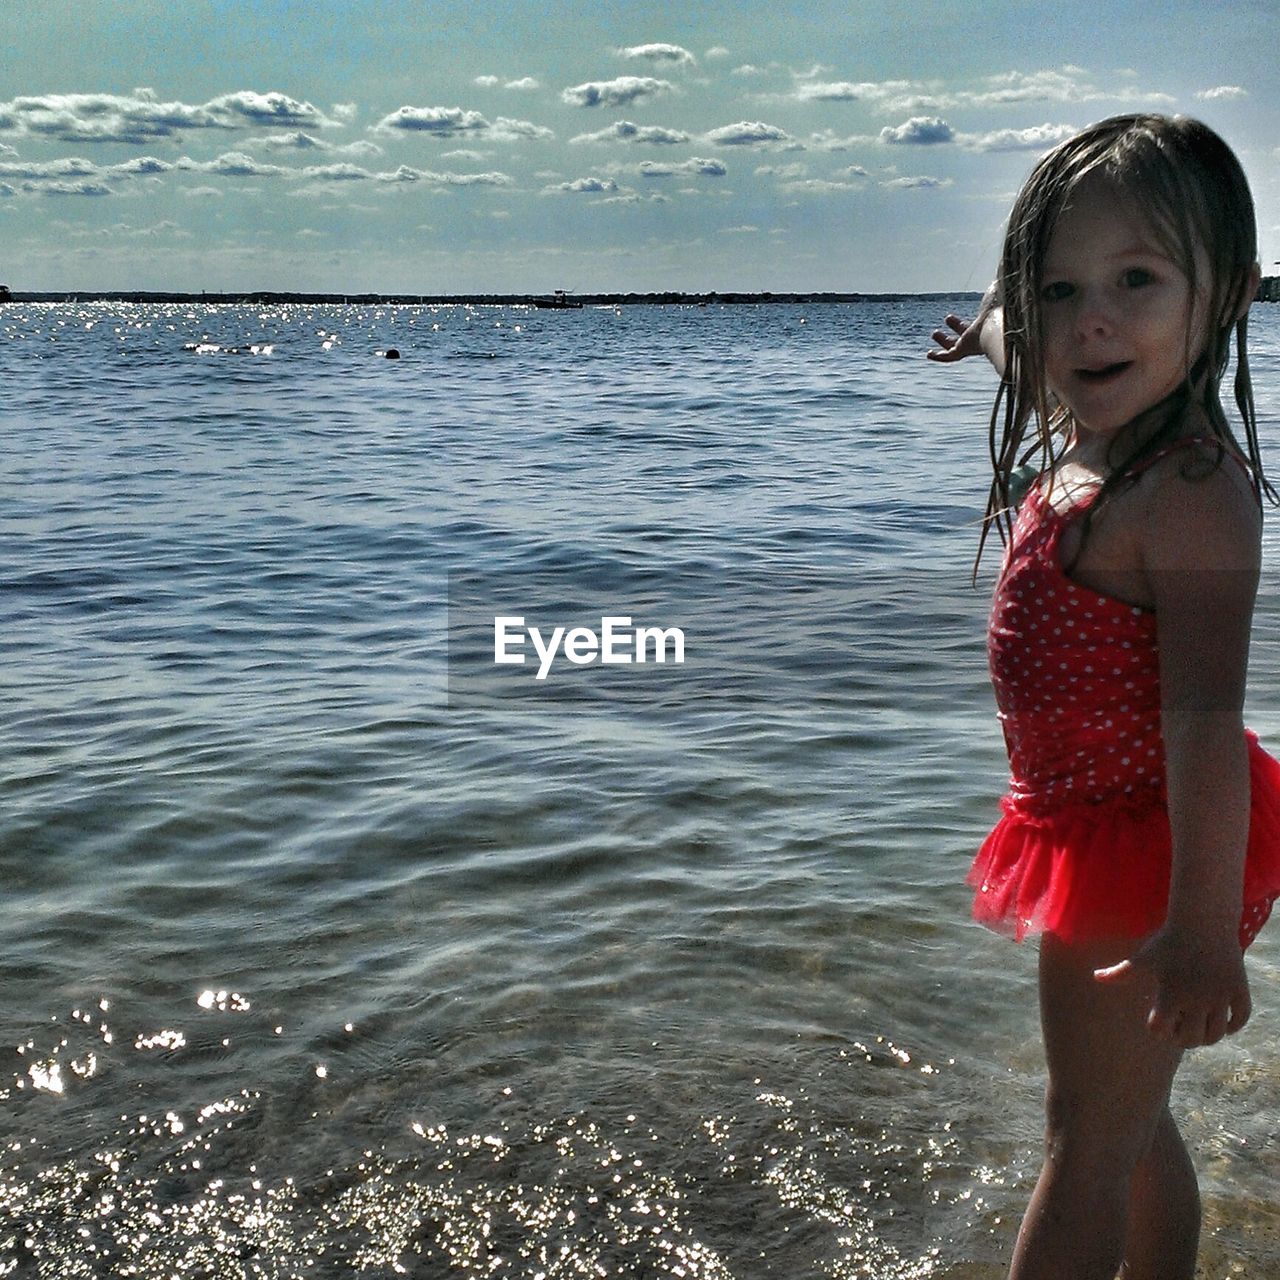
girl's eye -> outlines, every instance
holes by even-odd
[[[1068,281],[1055,281],[1041,288],[1041,299],[1046,302],[1052,302],[1064,300],[1072,294],[1074,288]]]
[[[1126,270],[1123,277],[1124,284],[1130,288],[1139,288],[1152,282],[1153,277],[1150,271],[1138,268]]]

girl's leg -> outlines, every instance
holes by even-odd
[[[1190,1277],[1194,1274],[1201,1218],[1201,1208],[1195,1171],[1171,1114],[1165,1108],[1154,1141],[1135,1172],[1130,1195],[1128,1228],[1125,1245],[1124,1280],[1161,1280],[1165,1277]]]
[[[1041,1011],[1049,1078],[1046,1100],[1046,1159],[1015,1248],[1010,1280],[1114,1280],[1125,1254],[1131,1195],[1146,1228],[1135,1219],[1135,1250],[1147,1249],[1159,1227],[1147,1214],[1177,1213],[1180,1220],[1162,1220],[1166,1236],[1194,1236],[1199,1224],[1182,1221],[1191,1210],[1174,1188],[1181,1185],[1177,1161],[1161,1163],[1156,1151],[1169,1155],[1170,1134],[1164,1127],[1170,1089],[1182,1052],[1175,1045],[1152,1037],[1145,1024],[1152,994],[1143,982],[1109,987],[1093,981],[1093,969],[1118,962],[1133,950],[1132,942],[1070,946],[1046,935],[1040,953]],[[1191,1280],[1194,1262],[1189,1271],[1160,1270],[1159,1280]],[[1134,1179],[1141,1167],[1141,1194]]]

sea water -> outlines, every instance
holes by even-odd
[[[1041,1095],[1034,954],[970,924],[963,872],[996,811],[1006,767],[985,674],[983,625],[998,546],[971,575],[985,488],[990,371],[925,362],[929,330],[964,298],[840,305],[634,306],[551,313],[516,307],[9,305],[0,310],[0,637],[0,1276],[141,1276],[858,1277],[992,1280],[1001,1275],[1038,1165]],[[1241,1035],[1188,1058],[1174,1102],[1201,1174],[1206,1210],[1204,1276],[1270,1276],[1280,1269],[1280,930],[1271,927],[1250,952],[1255,1017]],[[681,631],[683,662],[579,663],[495,667],[490,647],[496,615],[598,632],[606,616]],[[1280,553],[1272,522],[1252,660],[1249,720],[1267,742],[1280,743]],[[1265,447],[1280,468],[1280,308],[1255,307],[1252,357]]]

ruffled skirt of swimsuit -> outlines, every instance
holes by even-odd
[[[1070,943],[1113,937],[1137,938],[1154,932],[1164,921],[1171,874],[1171,832],[1162,788],[1150,787],[1142,797],[1067,805],[1047,816],[1024,812],[1008,797],[1001,803],[1005,814],[980,848],[968,878],[976,890],[972,915],[980,923],[1021,940],[1029,933],[1050,932]],[[1280,765],[1248,734],[1251,804],[1240,935],[1241,946],[1247,948],[1269,916],[1273,900],[1280,895]]]

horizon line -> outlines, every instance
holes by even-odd
[[[4,290],[0,300],[15,303],[118,301],[195,303],[294,303],[413,305],[532,305],[564,299],[560,306],[650,303],[833,302],[884,301],[934,297],[981,296],[981,290],[889,291],[835,291],[777,290],[689,291],[671,290],[584,292],[465,292],[449,294],[273,290],[139,290],[59,289],[55,290]]]

